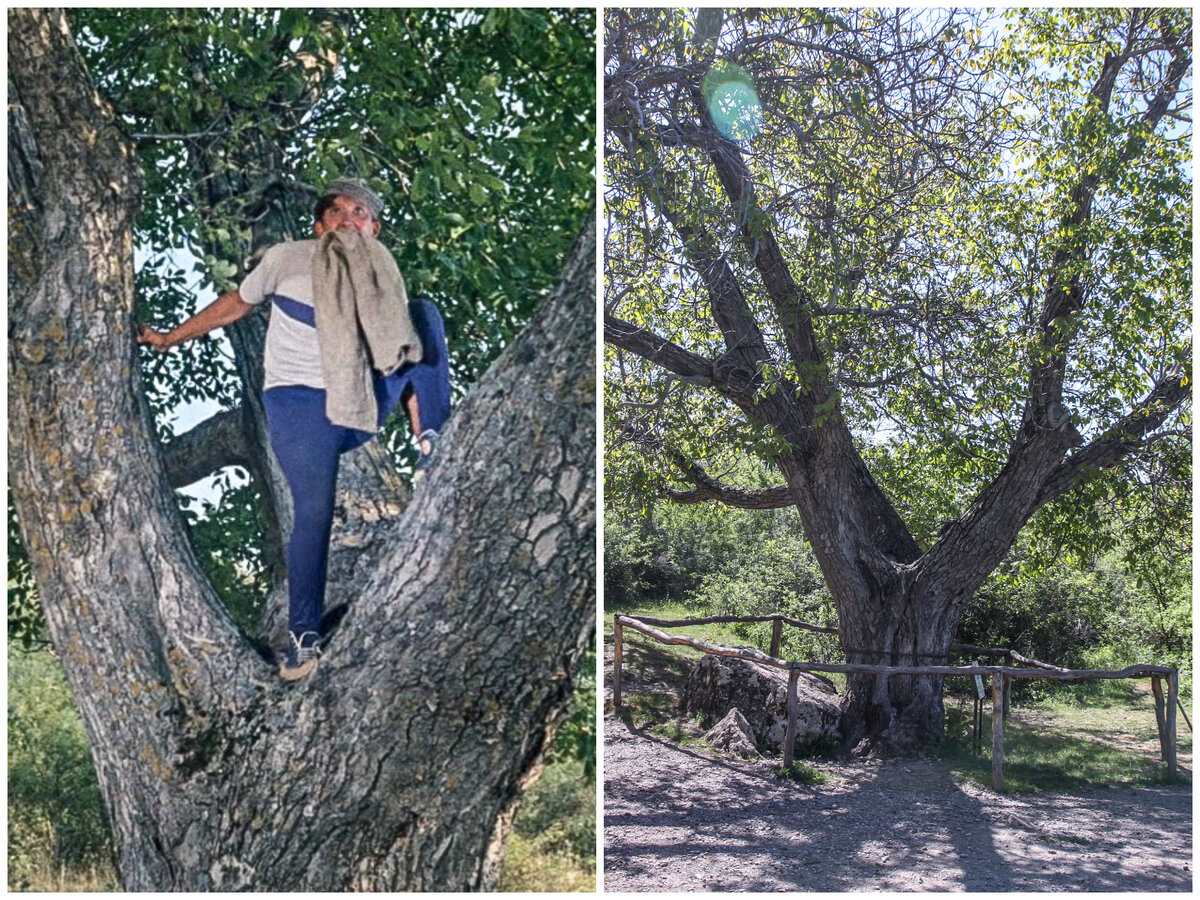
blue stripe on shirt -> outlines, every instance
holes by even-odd
[[[316,328],[315,315],[315,309],[311,306],[299,302],[291,298],[273,293],[269,298],[279,310],[291,318],[311,327]]]

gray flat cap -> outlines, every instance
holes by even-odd
[[[378,219],[383,208],[383,201],[375,192],[362,181],[355,179],[339,179],[328,184],[322,196],[326,197],[335,196],[345,196],[362,203],[368,210],[374,219]]]

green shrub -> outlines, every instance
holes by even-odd
[[[31,565],[20,535],[12,493],[10,489],[8,501],[7,619],[8,625],[8,638],[10,646],[19,644],[27,650],[37,646],[47,646],[48,640],[37,590],[33,577]]]
[[[1186,560],[1169,561],[1140,558],[1134,566],[1120,547],[1087,562],[1033,563],[1028,546],[1018,546],[968,605],[959,628],[958,642],[1012,648],[1023,655],[1065,668],[1118,669],[1141,662],[1178,667],[1184,692],[1190,693],[1191,643],[1191,599],[1190,566]],[[1062,695],[1058,689],[1038,680],[1018,680],[1013,695],[1024,701]],[[1080,682],[1071,689],[1079,697],[1109,696],[1116,688],[1103,682]],[[954,678],[946,683],[955,692],[966,691],[967,681]]]
[[[654,508],[653,517],[623,516],[613,509],[605,512],[605,602],[608,607],[659,605],[673,599],[686,605],[689,615],[755,615],[779,613],[820,625],[836,624],[836,613],[823,578],[806,541],[797,510],[790,508],[761,511],[733,510],[715,505],[679,506],[663,504]],[[785,626],[781,653],[785,658],[840,663],[843,659],[836,637]],[[772,623],[753,623],[730,626],[741,642],[766,650],[770,646]]]
[[[626,517],[606,511],[603,537],[605,557],[604,574],[605,603],[609,608],[659,602],[684,595],[695,586],[697,579],[674,559],[668,548],[672,539],[669,531],[651,520]]]
[[[789,780],[808,785],[822,784],[828,782],[828,775],[812,767],[800,762],[794,762],[788,766],[778,765],[772,767],[772,771],[778,779]]]
[[[11,651],[8,663],[8,884],[14,890],[49,890],[65,883],[91,883],[90,889],[115,888],[110,834],[84,731],[58,663],[48,651],[29,652]]]

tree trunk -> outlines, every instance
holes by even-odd
[[[89,85],[62,16],[28,8],[10,11],[10,142],[9,473],[48,625],[84,721],[113,830],[121,877],[127,890],[461,890],[491,887],[513,805],[570,700],[572,680],[594,626],[594,227],[586,226],[553,297],[460,406],[444,438],[439,463],[403,514],[378,525],[379,563],[357,576],[357,597],[314,676],[296,685],[283,684],[223,609],[192,553],[156,448],[140,383],[132,331],[132,223],[138,192],[134,153],[117,135]]]
[[[879,753],[910,753],[944,737],[944,713],[942,701],[942,676],[883,676],[852,674],[848,676],[841,723],[844,745],[858,754]],[[880,665],[945,665],[960,615],[932,598],[899,595],[901,587],[896,584],[897,595],[867,607],[851,602],[838,603],[843,647],[847,662]]]
[[[1115,151],[1084,160],[1054,205],[1060,218],[1042,272],[1042,298],[1014,346],[1027,347],[1026,371],[1013,387],[1025,400],[1020,419],[1012,421],[1004,464],[929,547],[918,546],[889,497],[871,477],[843,411],[858,359],[871,351],[873,322],[918,346],[946,345],[944,351],[917,350],[881,380],[856,384],[851,402],[886,419],[893,414],[886,386],[891,379],[914,381],[913,399],[927,391],[918,369],[957,367],[956,337],[934,337],[945,325],[972,324],[939,295],[918,315],[867,291],[861,306],[849,299],[871,281],[876,263],[841,265],[841,242],[858,261],[880,253],[880,275],[905,256],[914,223],[928,217],[920,184],[975,177],[950,158],[986,160],[999,147],[987,128],[966,130],[962,141],[927,125],[936,109],[970,117],[973,99],[992,104],[968,78],[940,98],[925,93],[922,116],[899,122],[888,98],[915,98],[911,73],[938,60],[924,55],[927,44],[893,41],[901,20],[828,21],[824,37],[799,54],[789,17],[697,16],[694,44],[662,40],[661,20],[634,10],[611,15],[605,91],[606,158],[614,198],[609,217],[614,251],[605,320],[605,340],[668,373],[661,382],[622,362],[618,378],[629,385],[627,403],[610,403],[621,438],[665,459],[695,490],[666,492],[680,502],[718,501],[749,510],[795,505],[839,613],[843,646],[850,662],[919,664],[942,662],[966,603],[1011,547],[1037,509],[1132,455],[1148,451],[1188,400],[1186,367],[1178,350],[1142,368],[1160,372],[1148,394],[1084,439],[1072,420],[1071,396],[1084,390],[1088,365],[1072,358],[1086,306],[1106,302],[1102,291],[1086,291],[1096,245],[1093,205],[1118,183],[1172,107],[1189,102],[1181,88],[1192,63],[1185,39],[1190,24],[1132,13],[1125,27],[1126,50],[1107,54],[1081,110],[1104,117],[1129,97],[1122,70],[1155,54],[1158,68]],[[851,747],[907,749],[942,735],[941,678],[851,677],[841,725]],[[722,31],[742,48],[739,77],[755,85],[776,115],[753,142],[732,137],[718,122],[715,69],[703,60]],[[839,212],[839,172],[914,140],[938,153],[903,153],[914,164],[876,198],[896,219],[870,239],[858,212]],[[735,405],[749,425],[748,443],[771,434],[755,453],[778,466],[785,484],[756,490],[723,483],[703,470],[705,449],[741,423],[723,404]],[[862,81],[878,100],[861,115],[825,117],[825,103],[785,99],[778,76],[783,66],[794,86],[824,84],[829,60],[845,56],[863,67]],[[699,423],[663,412],[680,382],[710,391],[718,401]],[[959,427],[969,427],[954,387],[928,410],[958,407]],[[645,272],[672,272],[689,272],[677,288]],[[686,321],[703,296],[709,305],[707,321]],[[974,410],[983,422],[1007,414],[983,405]],[[854,133],[854,153],[826,152]],[[1079,409],[1075,422],[1099,414]]]
[[[919,548],[870,475],[855,448],[826,436],[812,455],[793,454],[780,459],[780,469],[789,477],[806,532],[838,611],[841,643],[847,662],[883,665],[944,664],[961,614],[961,602],[916,577],[924,558]],[[939,739],[944,735],[941,678],[858,675],[848,676],[840,727],[844,746],[857,752],[907,753]]]
[[[838,611],[842,645],[847,661],[883,665],[944,665],[965,606],[1015,541],[1021,528],[1039,504],[1039,485],[1050,476],[1065,450],[1067,437],[1048,429],[1015,446],[1011,463],[960,518],[949,524],[930,550],[923,552],[872,477],[855,447],[838,432],[822,434],[811,454],[793,453],[779,457],[780,468],[788,479],[808,537]],[[944,737],[943,677],[853,675],[848,678],[841,727],[845,745],[857,752],[909,753]],[[747,410],[751,415],[772,416],[770,401]]]

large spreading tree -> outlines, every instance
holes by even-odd
[[[1109,495],[1190,481],[1191,182],[1190,177],[1190,10],[1038,10],[1000,15],[898,10],[609,10],[605,22],[604,107],[605,204],[606,486],[652,490],[681,502],[716,501],[745,509],[795,505],[837,608],[842,646],[848,662],[911,665],[943,663],[964,609],[1028,523],[1052,511],[1057,522]],[[855,675],[848,679],[842,728],[852,747],[908,747],[942,734],[941,678]],[[746,457],[764,462],[782,478],[774,484],[747,474]]]
[[[594,628],[594,230],[591,226],[591,18],[548,11],[123,10],[59,11],[9,11],[9,475],[13,505],[45,620],[83,718],[127,890],[470,889],[491,886],[515,804],[569,706],[573,680]],[[394,455],[374,444],[346,459],[328,597],[343,610],[317,674],[298,686],[279,682],[267,650],[279,605],[267,603],[258,629],[245,609],[231,612],[208,573],[265,569],[262,591],[280,595],[277,546],[287,528],[286,496],[262,437],[260,318],[232,330],[233,362],[222,365],[220,344],[153,359],[134,343],[134,319],[179,320],[194,309],[175,248],[195,259],[210,290],[233,285],[271,242],[307,234],[316,187],[341,173],[368,177],[389,202],[384,231],[414,292],[432,295],[447,317],[460,397],[433,471],[415,492],[393,473]],[[232,464],[246,468],[262,537],[253,547],[202,547],[185,525],[173,488]],[[224,411],[182,436],[162,417],[182,398],[214,399]]]

